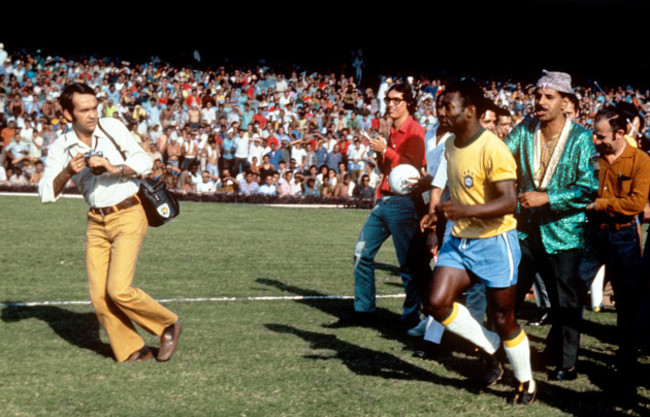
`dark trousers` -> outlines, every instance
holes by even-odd
[[[609,230],[587,225],[585,232],[585,249],[580,264],[580,278],[589,286],[601,265],[605,265],[606,280],[610,280],[616,299],[617,321],[617,332],[619,347],[617,359],[620,365],[630,364],[636,360],[636,349],[640,332],[639,312],[641,287],[640,277],[641,257],[640,242],[636,223],[617,230],[613,229]]]
[[[570,368],[576,365],[577,361],[580,335],[581,312],[582,306],[580,300],[580,280],[578,276],[578,270],[581,254],[580,249],[573,249],[554,254],[547,253],[544,247],[539,234],[531,234],[525,239],[520,241],[522,256],[520,263],[517,287],[517,299],[520,304],[531,287],[536,273],[540,273],[547,290],[551,307],[550,314],[552,326],[546,340],[546,350],[552,363],[556,366],[563,368]]]
[[[239,158],[235,157],[234,160],[233,171],[231,172],[232,176],[245,171],[249,168],[249,165],[247,159],[243,158]],[[262,181],[264,180],[263,178]]]
[[[640,334],[641,338],[641,348],[647,351],[650,351],[650,240],[646,237],[642,260],[642,265],[641,269],[640,282],[641,287],[640,292],[640,309],[639,313],[641,330]]]

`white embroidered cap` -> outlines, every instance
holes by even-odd
[[[536,88],[549,88],[564,93],[575,94],[571,85],[572,78],[568,73],[547,71],[548,70],[543,70],[544,75],[539,79],[536,85]]]

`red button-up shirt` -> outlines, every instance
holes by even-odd
[[[378,190],[378,197],[393,194],[388,185],[388,177],[393,167],[402,164],[408,164],[413,165],[419,172],[425,163],[425,144],[424,140],[425,132],[421,125],[410,116],[397,130],[392,124],[390,130],[390,136],[388,140],[388,146],[384,154],[379,156],[379,166],[384,176]]]

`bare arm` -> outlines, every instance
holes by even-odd
[[[423,233],[427,229],[435,229],[436,224],[437,220],[437,216],[435,212],[436,206],[439,204],[444,190],[440,188],[434,187],[431,191],[429,206],[429,212],[423,216],[420,222],[420,228]]]

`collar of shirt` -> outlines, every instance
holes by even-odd
[[[605,163],[610,166],[612,166],[616,164],[623,159],[628,158],[633,158],[635,150],[636,149],[626,143],[625,149],[624,150],[622,154],[618,156],[615,160],[610,163],[606,156],[602,155],[600,157],[601,161]]]
[[[399,129],[395,129],[394,124],[391,124],[390,129],[391,136],[397,133],[404,134],[409,130],[410,125],[413,121],[413,119],[411,115],[409,115],[402,125],[401,125]]]

